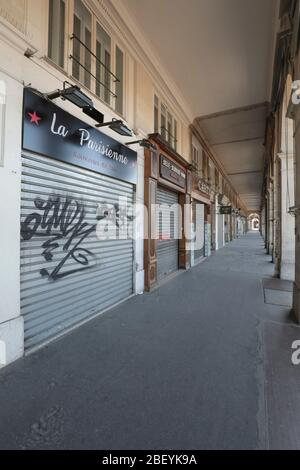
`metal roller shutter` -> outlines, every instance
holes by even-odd
[[[158,232],[157,253],[157,260],[158,280],[160,280],[178,269],[178,249],[179,245],[178,240],[179,220],[178,201],[178,194],[158,187],[157,192],[157,202],[160,206],[160,210],[157,211],[157,228]],[[176,204],[175,210],[170,212],[168,208],[174,204]]]
[[[196,234],[196,243],[194,251],[194,257],[196,263],[199,260],[204,257],[204,250],[205,242],[204,231],[205,227],[204,220],[204,204],[193,201],[192,204],[193,216],[193,220],[195,221],[197,233]]]
[[[107,219],[102,219],[109,214],[109,208],[116,207],[120,196],[126,196],[129,204],[133,204],[134,194],[132,185],[54,160],[39,156],[22,156],[21,230],[21,309],[25,325],[25,350],[32,349],[53,338],[129,296],[133,293],[133,239],[107,240],[99,240],[96,236],[96,224],[100,221],[107,226]],[[115,226],[120,229],[120,210],[108,227],[107,232],[113,231]],[[125,217],[131,231],[133,222],[132,216]],[[107,212],[103,211],[103,205],[99,213],[99,204],[106,204]]]

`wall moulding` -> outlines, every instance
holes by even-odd
[[[116,32],[123,43],[125,43],[126,48],[133,58],[141,63],[145,67],[157,89],[181,120],[184,125],[188,126],[194,117],[190,108],[175,83],[156,56],[136,25],[129,15],[121,0],[89,0],[96,8],[95,13],[98,11],[101,16],[105,16],[106,20],[110,25],[111,30]]]
[[[1,9],[0,12],[0,39],[11,47],[12,47],[19,52],[23,54],[29,47],[34,53],[37,52],[37,48],[35,46],[32,42],[32,37],[30,34],[24,33],[18,29],[6,19],[1,15]]]
[[[243,208],[243,210],[247,212],[246,206],[243,203],[239,198],[237,193],[233,187],[227,176],[226,172],[223,166],[219,161],[203,135],[201,129],[199,129],[198,123],[194,121],[194,123],[190,125],[191,132],[196,137],[203,148],[206,151],[218,170],[219,171],[233,193],[233,197],[237,198],[238,203],[239,207]]]

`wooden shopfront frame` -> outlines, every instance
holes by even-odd
[[[179,269],[188,269],[190,266],[190,253],[187,247],[187,240],[184,232],[186,212],[184,208],[186,204],[190,204],[191,200],[192,184],[192,175],[189,169],[189,163],[182,158],[177,152],[170,148],[166,142],[157,134],[152,134],[148,137],[157,150],[151,149],[145,149],[145,173],[144,196],[144,202],[147,209],[147,217],[145,221],[144,259],[145,279],[145,290],[150,291],[157,283],[157,250],[155,205],[157,202],[157,190],[158,186],[168,189],[177,193],[179,202],[182,209],[182,235],[179,241],[179,254],[178,265]],[[164,158],[177,169],[185,175],[185,184],[182,183],[182,176],[178,175],[178,181],[164,171],[161,171],[162,159]]]
[[[198,201],[199,202],[205,204],[205,210],[204,219],[205,223],[210,223],[211,225],[211,203],[210,196],[211,192],[210,185],[205,182],[198,176],[194,173],[192,175],[192,189],[191,196],[192,200]],[[206,185],[207,187],[207,192],[204,192],[204,189]],[[203,187],[203,190],[198,189]]]

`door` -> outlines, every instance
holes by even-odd
[[[21,312],[24,317],[26,350],[35,348],[127,297],[133,292],[133,241],[125,235],[126,223],[129,234],[133,228],[133,216],[121,206],[119,196],[126,196],[129,205],[133,203],[134,193],[132,185],[73,166],[40,156],[22,156],[21,227]]]
[[[218,249],[222,248],[224,245],[224,215],[218,213],[217,218],[218,216]],[[220,205],[218,209],[219,211],[220,209]]]
[[[205,238],[204,233],[204,227],[205,229],[204,220],[205,222],[204,214],[205,204],[194,201],[192,203],[192,218],[194,226],[194,231],[196,235],[194,246],[194,263],[196,263],[204,257]]]
[[[159,187],[157,189],[157,204],[160,206],[156,213],[157,231],[157,276],[158,280],[162,279],[178,269],[179,244],[178,240],[179,226],[179,217],[178,194]]]

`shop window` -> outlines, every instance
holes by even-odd
[[[97,22],[96,35],[96,55],[97,59],[96,68],[96,94],[108,104],[111,105],[111,81],[112,77],[110,72],[111,68],[111,38],[101,26]]]
[[[209,161],[208,157],[204,151],[203,152],[203,177],[208,183],[209,179]]]
[[[80,0],[75,0],[74,5],[73,26],[73,30],[75,37],[73,41],[73,53],[72,74],[77,80],[82,82],[89,89],[91,85],[91,52],[90,54],[91,46],[91,15],[89,11]]]
[[[192,164],[198,176],[202,177],[202,150],[199,151],[199,149],[193,145],[192,146]]]
[[[154,95],[154,132],[159,133],[164,140],[174,149],[177,150],[178,132],[178,128],[177,121],[174,117],[171,112],[164,103],[160,101],[157,95]]]
[[[215,169],[214,165],[210,159],[209,162],[209,178],[208,180],[212,187],[213,189],[215,186]]]
[[[117,46],[116,47],[116,68],[115,66],[116,74],[116,78],[117,76],[118,80],[116,83],[116,104],[115,108],[118,113],[123,114],[123,96],[124,64],[124,55],[121,49]]]
[[[124,89],[124,69],[125,57],[122,49],[100,24],[96,16],[85,4],[84,0],[76,0],[70,2],[71,30],[66,29],[66,0],[49,0],[48,57],[60,67],[65,67],[64,57],[68,55],[72,60],[70,75],[119,113],[123,115]],[[71,41],[65,42],[65,37],[70,37]]]
[[[161,104],[161,136],[166,140],[167,131],[166,124],[166,108],[164,104]]]
[[[218,170],[215,167],[215,189],[218,190],[220,189],[219,174]]]
[[[0,80],[0,166],[3,166],[4,160],[4,149],[5,129],[5,118],[6,96],[6,88],[4,80]]]
[[[193,145],[192,146],[192,164],[196,171],[198,172],[198,161],[199,153],[197,148]]]
[[[172,133],[173,131],[172,120],[173,120],[171,115],[168,111],[167,118],[167,139],[168,143],[172,146],[173,142],[173,137]]]
[[[49,0],[49,17],[48,40],[48,54],[49,58],[59,66],[63,68],[64,66],[65,40],[65,0]]]
[[[174,149],[177,150],[177,122],[174,118]]]
[[[157,133],[159,132],[159,100],[157,96],[155,94],[154,99],[154,132]]]

